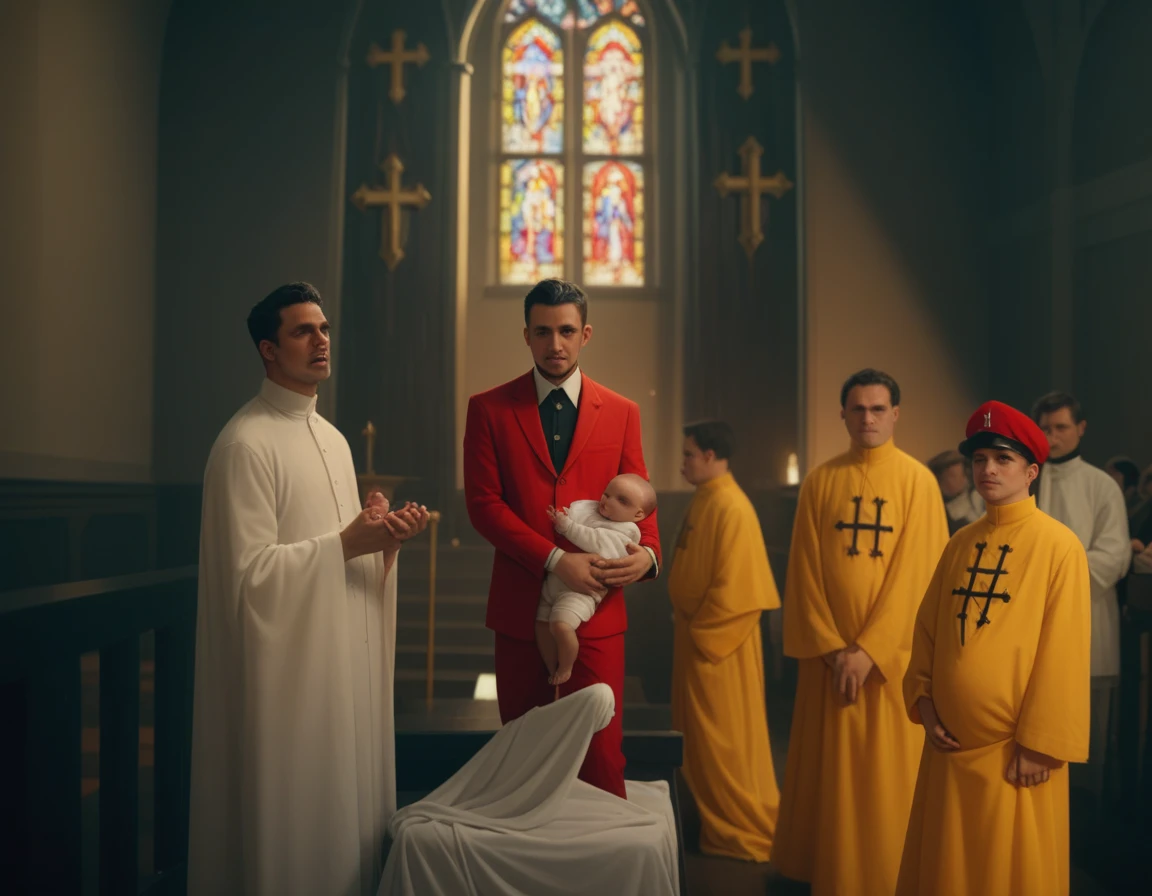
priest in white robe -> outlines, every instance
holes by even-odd
[[[1125,498],[1114,477],[1080,457],[1080,443],[1088,425],[1079,404],[1069,393],[1052,392],[1036,401],[1032,417],[1046,434],[1051,448],[1049,459],[1042,468],[1038,493],[1038,508],[1073,530],[1087,552],[1091,584],[1091,728],[1088,766],[1072,768],[1073,786],[1083,774],[1083,783],[1101,797],[1109,740],[1111,708],[1119,682],[1120,664],[1120,614],[1116,585],[1127,574],[1132,555]]]
[[[361,509],[350,449],[343,435],[315,412],[317,384],[330,375],[330,333],[317,292],[306,283],[280,287],[253,309],[247,324],[267,369],[260,394],[238,411],[218,436],[207,463],[202,514],[192,752],[188,891],[191,896],[257,896],[261,894],[355,896],[373,893],[381,874],[384,831],[395,809],[393,702],[396,558],[401,542],[424,529],[427,511],[409,506],[391,513],[381,495]]]

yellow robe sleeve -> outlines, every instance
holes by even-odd
[[[920,604],[925,588],[948,541],[946,513],[935,481],[926,469],[914,484],[903,532],[895,545],[887,574],[864,627],[856,642],[870,657],[885,681],[901,679],[907,667],[913,639],[913,619]]]
[[[785,655],[800,659],[819,657],[847,646],[838,630],[825,594],[820,552],[818,476],[810,475],[801,486],[793,530],[785,587],[783,628]]]
[[[909,663],[902,682],[905,704],[910,720],[918,725],[922,723],[917,703],[921,697],[932,697],[932,674],[939,606],[946,565],[946,557],[941,557],[918,610],[913,628],[912,641]]]
[[[689,623],[689,633],[693,644],[709,662],[716,664],[728,657],[744,643],[758,624],[762,610],[777,608],[780,604],[778,592],[771,573],[759,523],[751,506],[733,502],[722,509],[718,527],[718,548],[713,554],[715,569],[704,597]]]
[[[1016,739],[1022,746],[1067,762],[1082,762],[1088,759],[1089,730],[1091,615],[1090,580],[1086,554],[1080,544],[1075,544],[1059,563],[1049,588],[1037,651],[1018,719]]]

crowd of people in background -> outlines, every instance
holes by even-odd
[[[1124,500],[1132,554],[1128,574],[1152,574],[1152,464],[1143,469],[1128,455],[1118,455],[1109,459],[1102,468],[1118,485]],[[970,462],[953,448],[937,454],[925,463],[936,477],[946,507],[950,535],[981,517],[985,510],[984,503],[972,482]],[[1033,409],[1032,417],[1039,425],[1040,417],[1038,409],[1042,401],[1056,399],[1071,412],[1075,407],[1074,423],[1078,426],[1087,422],[1075,398],[1070,394],[1053,392],[1041,399]]]
[[[1152,466],[1146,467],[1142,472],[1134,461],[1126,456],[1116,456],[1107,461],[1103,469],[1116,481],[1122,492],[1126,503],[1133,556],[1130,572],[1134,574],[1152,574]]]

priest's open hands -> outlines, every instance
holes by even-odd
[[[1063,765],[1062,761],[1017,744],[1014,754],[1005,771],[1005,779],[1012,784],[1024,787],[1037,786],[1049,780],[1051,770],[1056,769]]]
[[[403,542],[417,535],[425,529],[429,520],[429,514],[426,507],[409,502],[398,510],[390,510],[389,502],[381,493],[375,492],[369,495],[364,508],[357,516],[340,534],[345,561],[368,554],[383,552],[387,559],[394,556]]]
[[[953,735],[947,730],[937,715],[933,701],[928,697],[921,697],[917,705],[923,726],[926,730],[929,742],[936,749],[943,752],[951,752],[961,749],[960,745]]]
[[[595,575],[601,587],[623,587],[640,580],[649,572],[653,564],[652,557],[646,549],[634,543],[629,543],[625,546],[629,556],[625,558],[613,560],[599,559],[596,563]]]
[[[418,535],[426,529],[430,518],[429,510],[423,505],[418,505],[413,502],[407,502],[401,509],[385,513],[381,520],[398,545]]]

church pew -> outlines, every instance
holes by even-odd
[[[100,893],[181,893],[185,876],[196,575],[195,567],[176,569],[0,593],[0,807],[0,893],[78,893],[83,885],[81,808],[82,740],[80,657],[94,651],[100,652],[99,855]],[[138,890],[138,766],[140,735],[140,635],[156,631],[155,662],[154,877]]]

